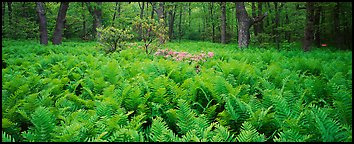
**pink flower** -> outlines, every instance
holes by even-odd
[[[208,55],[210,58],[214,56],[214,53],[212,52],[208,52]]]

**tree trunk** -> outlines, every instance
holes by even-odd
[[[102,2],[96,2],[97,4],[98,5],[93,8],[92,7],[90,4],[90,2],[86,2],[87,6],[89,10],[89,11],[94,18],[93,21],[93,34],[96,38],[100,37],[100,33],[97,32],[97,28],[101,27],[102,26],[101,22],[102,18]]]
[[[178,25],[179,31],[179,41],[181,40],[182,34],[182,29],[181,28],[182,24],[181,26],[182,22],[182,18],[183,4],[180,5],[179,19],[179,27]]]
[[[279,35],[280,35],[278,30],[279,24],[280,11],[278,6],[278,2],[274,2],[275,12],[275,17],[274,21],[275,25],[273,28],[274,41],[275,41],[277,49],[279,49],[279,43],[280,43],[279,39]]]
[[[151,14],[151,19],[154,19],[155,5],[157,5],[153,2],[151,2],[152,9]]]
[[[251,5],[252,9],[252,17],[256,17],[256,9],[255,2],[250,3],[253,5]],[[258,28],[257,30],[258,24],[254,24],[253,29],[254,27],[254,35],[257,36],[258,32]]]
[[[120,2],[116,2],[114,14],[113,13],[112,25],[114,25],[114,20],[115,22],[116,15],[118,8],[118,3]]]
[[[221,42],[222,44],[226,44],[226,9],[225,11],[226,7],[226,2],[221,2]]]
[[[12,2],[7,2],[8,6],[8,20],[9,26],[12,26]]]
[[[263,21],[260,21],[257,25],[257,31],[258,33],[262,33],[263,31]],[[262,15],[262,6],[263,2],[258,2],[258,15]]]
[[[188,9],[189,23],[189,29],[191,25],[191,3],[188,3]]]
[[[62,34],[64,26],[64,23],[66,15],[67,10],[69,6],[69,2],[61,2],[60,8],[58,14],[58,16],[56,22],[55,30],[53,35],[53,39],[52,41],[54,45],[56,45],[61,44],[62,40]]]
[[[4,22],[5,8],[5,2],[2,2],[2,25],[3,27],[5,23]]]
[[[170,17],[169,24],[169,30],[168,34],[170,39],[172,39],[173,35],[173,31],[175,18],[176,11],[177,5],[175,4],[173,9],[169,11],[169,16],[170,14],[169,19]]]
[[[248,15],[244,5],[244,2],[236,2],[237,19],[238,23],[238,42],[239,48],[247,48],[249,44],[250,36],[249,30],[252,25],[261,21],[262,21],[267,14],[266,12],[264,15],[260,15],[254,18],[250,18]]]
[[[285,7],[285,24],[287,25],[291,24],[290,23],[288,12],[288,9],[289,8]],[[285,33],[285,38],[289,43],[291,39],[291,35],[288,29]]]
[[[159,2],[159,8],[157,10],[158,19],[160,20],[164,20],[164,2]],[[165,42],[165,40],[161,37],[159,37],[159,40],[161,44],[164,44]],[[162,24],[160,25],[164,27],[166,25]]]
[[[306,19],[305,34],[304,38],[303,49],[305,52],[310,50],[313,39],[314,32],[313,27],[314,29],[314,3],[312,2],[306,2]]]
[[[210,4],[210,17],[212,25],[212,41],[214,44],[215,40],[215,26],[213,12],[214,3],[212,1]]]
[[[333,17],[333,22],[334,30],[333,34],[334,38],[333,38],[335,41],[335,45],[338,45],[336,46],[340,45],[340,26],[339,28],[340,24],[340,20],[339,18],[340,14],[339,16],[340,11],[339,2],[336,2],[336,5],[334,6]]]
[[[39,19],[39,23],[40,39],[40,44],[47,45],[48,43],[48,39],[47,22],[43,2],[36,2],[37,6],[36,8],[38,15]]]
[[[314,20],[315,32],[314,36],[315,44],[316,47],[320,47],[321,45],[320,33],[321,34],[320,28],[320,24],[321,8],[320,3],[316,3],[315,6]]]

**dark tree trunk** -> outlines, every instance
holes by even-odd
[[[261,21],[255,25],[257,25],[257,31],[258,33],[262,33],[263,31],[263,21]],[[263,2],[258,2],[258,15],[262,15],[262,6]]]
[[[141,5],[140,6],[140,2],[138,2],[140,9],[140,18],[142,19],[144,15],[144,6],[145,6],[143,1]]]
[[[273,28],[274,41],[275,41],[277,49],[279,49],[279,43],[280,43],[279,39],[279,35],[280,35],[278,30],[279,24],[280,11],[278,6],[278,2],[274,2],[275,12],[275,17],[274,22],[275,24]]]
[[[151,14],[151,19],[154,19],[155,6],[156,4],[157,3],[151,2],[152,9]]]
[[[226,9],[225,11],[226,7],[226,2],[221,2],[221,42],[222,44],[226,44]]]
[[[159,8],[157,10],[158,19],[160,20],[164,20],[165,16],[164,18],[164,2],[159,2]],[[164,44],[165,42],[165,40],[161,37],[160,36],[159,40],[161,44]],[[164,27],[166,25],[162,24],[160,25]]]
[[[53,36],[53,40],[52,41],[54,45],[56,45],[61,44],[62,40],[62,34],[64,26],[64,23],[66,15],[67,10],[69,6],[69,2],[61,2],[60,8],[58,14],[57,21],[56,19],[56,24]]]
[[[340,26],[339,28],[340,24],[340,18],[339,20],[340,12],[339,2],[336,2],[336,5],[334,6],[333,17],[333,22],[334,30],[333,34],[334,38],[333,38],[335,41],[335,45],[337,45],[337,47],[340,43]]]
[[[312,2],[307,2],[306,5],[306,19],[305,34],[304,38],[303,49],[305,52],[310,50],[313,39],[314,32],[313,27],[314,29],[314,3]]]
[[[5,8],[5,2],[2,2],[2,25],[3,27],[5,23],[4,22]]]
[[[252,11],[252,17],[256,17],[256,9],[255,2],[253,2],[251,3]],[[258,24],[254,24],[253,29],[254,27],[254,35],[257,36],[258,32],[258,28],[257,30]]]
[[[189,23],[189,29],[191,25],[191,3],[188,3],[188,9]]]
[[[83,33],[82,38],[84,40],[88,40],[88,37],[86,35],[87,31],[86,24],[86,17],[84,13],[82,13],[81,17],[82,15],[83,24],[82,22],[83,26],[82,24],[83,28],[81,29],[83,29]],[[84,3],[82,3],[81,7],[82,5],[82,9],[85,9]]]
[[[171,40],[173,37],[173,32],[175,17],[177,5],[175,4],[173,9],[169,11],[169,19],[170,17],[169,24],[169,30],[168,35]]]
[[[254,18],[250,18],[248,15],[244,5],[244,2],[236,2],[236,6],[238,26],[238,42],[239,48],[247,48],[249,44],[250,36],[249,30],[252,25],[261,21],[262,21],[267,14],[266,12],[264,15],[260,15]]]
[[[286,7],[285,7],[285,24],[287,25],[291,24],[290,23],[288,12],[288,8]],[[289,43],[291,39],[291,36],[289,31],[288,29],[285,33],[285,38]]]
[[[179,31],[178,29],[179,33],[179,42],[181,40],[182,34],[182,30],[181,25],[182,27],[181,23],[182,25],[182,18],[183,4],[180,5],[179,18],[179,27],[178,25]]]
[[[210,4],[210,17],[212,25],[212,42],[215,42],[215,26],[214,19],[213,10],[214,4],[212,1]]]
[[[90,4],[90,2],[86,2],[87,6],[89,10],[89,11],[94,18],[93,21],[93,34],[96,38],[100,37],[100,33],[97,32],[97,28],[101,27],[102,25],[101,21],[102,19],[102,2],[96,2],[97,4],[98,5],[93,8],[92,7]]]
[[[12,24],[12,2],[7,2],[8,8],[8,21],[10,27]]]
[[[39,23],[40,39],[40,44],[47,45],[48,43],[48,39],[47,22],[43,2],[36,2],[37,6],[36,8],[38,15],[39,19]]]
[[[116,2],[115,9],[112,21],[112,25],[114,25],[114,20],[115,22],[116,15],[118,8],[118,3],[120,2]]]
[[[320,33],[321,34],[320,28],[320,24],[321,10],[321,6],[319,4],[321,3],[316,3],[315,6],[314,20],[315,32],[314,36],[315,44],[316,47],[320,47],[321,45]]]

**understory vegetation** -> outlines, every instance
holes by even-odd
[[[2,70],[2,141],[31,142],[60,142],[107,141],[111,142],[142,141],[146,142],[159,141],[191,141],[284,142],[352,142],[352,52],[326,49],[315,49],[305,54],[301,49],[279,50],[271,48],[262,48],[236,49],[234,44],[225,45],[208,42],[170,42],[163,47],[176,52],[187,52],[193,55],[212,52],[211,56],[202,61],[177,61],[172,58],[146,54],[141,47],[141,43],[127,43],[127,48],[115,53],[107,53],[98,50],[97,42],[87,42],[69,41],[59,45],[42,46],[36,41],[3,39],[2,44],[3,65]]]

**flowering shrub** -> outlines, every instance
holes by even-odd
[[[214,54],[213,52],[209,52],[206,54],[202,53],[200,54],[196,54],[194,55],[187,52],[177,52],[172,50],[164,49],[158,49],[155,53],[156,56],[164,56],[162,57],[167,58],[171,57],[174,60],[178,61],[187,60],[189,62],[194,62],[192,61],[199,62],[205,62],[207,58],[211,58],[215,55]]]
[[[102,46],[106,53],[117,51],[119,52],[120,51],[125,49],[127,45],[127,42],[128,40],[133,38],[133,34],[131,34],[131,30],[130,28],[126,29],[121,29],[110,26],[109,27],[103,28],[97,28],[97,31],[101,33],[101,35],[99,38],[99,42],[101,46]]]

